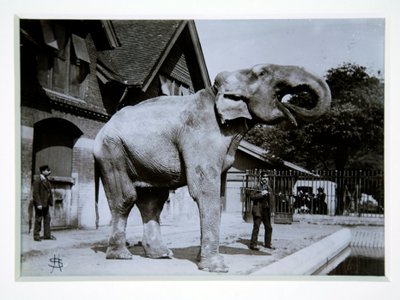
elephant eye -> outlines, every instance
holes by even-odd
[[[264,69],[263,69],[258,72],[258,76],[261,77],[267,75],[268,75],[268,71]]]
[[[266,71],[261,71],[258,75],[259,77],[260,75],[260,77],[265,75],[266,73]]]
[[[255,76],[257,77],[261,77],[267,75],[268,75],[268,70],[267,70],[264,68],[255,67],[252,71]]]

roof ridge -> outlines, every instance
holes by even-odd
[[[158,70],[158,66],[161,58],[168,52],[168,47],[173,47],[171,45],[178,34],[179,29],[187,21],[183,20],[111,20],[117,36],[120,42],[120,46],[110,50],[99,51],[102,58],[101,62],[103,66],[107,66],[108,70],[113,71],[113,74],[118,75],[124,84],[138,86],[142,87],[152,79],[151,75]]]

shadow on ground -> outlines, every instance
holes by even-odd
[[[237,242],[243,244],[247,247],[251,246],[250,245],[250,240],[246,239],[241,239],[241,238],[237,240]],[[265,253],[256,251],[251,251],[254,253],[252,254],[258,253],[262,255],[265,255]],[[262,247],[264,246],[262,242],[257,242],[257,246],[261,246]]]
[[[146,257],[144,250],[140,242],[137,244],[132,245],[134,246],[128,245],[127,246],[129,251],[134,255],[139,256]],[[92,247],[91,249],[96,253],[101,252],[106,253],[108,246],[103,244],[99,245],[97,245]]]
[[[176,259],[188,260],[195,263],[199,261],[197,259],[200,248],[200,246],[189,246],[191,247],[177,248],[171,248],[174,254],[173,257]],[[258,255],[267,256],[272,255],[269,253],[242,248],[233,247],[231,246],[221,245],[219,249],[220,254],[237,255]],[[137,256],[146,257],[144,249],[140,242],[132,246],[130,245],[127,247],[132,254]],[[107,245],[97,245],[91,248],[95,253],[100,252],[106,253]],[[250,241],[245,239],[239,239],[235,242],[246,245],[248,247]]]

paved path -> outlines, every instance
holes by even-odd
[[[273,251],[251,251],[248,247],[252,224],[244,222],[239,214],[223,214],[221,226],[221,241],[220,251],[229,267],[229,273],[220,274],[210,273],[198,270],[196,263],[196,259],[199,248],[199,220],[192,220],[184,222],[166,222],[162,224],[162,231],[164,240],[174,253],[174,259],[150,259],[145,257],[143,249],[139,244],[142,233],[142,226],[130,226],[127,230],[127,238],[130,245],[129,249],[134,255],[132,260],[105,260],[105,254],[110,227],[103,227],[99,229],[73,230],[54,231],[57,241],[32,242],[31,235],[23,234],[21,241],[21,274],[25,280],[30,276],[37,276],[41,279],[63,276],[130,276],[136,278],[152,276],[173,278],[193,275],[207,278],[211,276],[237,276],[251,274],[271,264],[320,240],[344,227],[332,218],[318,218],[314,216],[296,216],[294,223],[290,225],[274,224],[273,243],[277,249]],[[358,218],[352,222],[347,218],[345,227],[352,225],[351,229],[355,236],[357,241],[368,240],[373,236],[376,245],[383,245],[383,226],[379,226],[376,220],[360,222]],[[51,258],[55,255],[63,260],[63,271],[49,267]],[[263,230],[260,230],[259,242],[262,239]]]

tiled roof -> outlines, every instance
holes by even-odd
[[[132,85],[141,86],[157,64],[165,50],[174,36],[183,21],[177,20],[113,20],[112,23],[118,39],[121,46],[111,50],[107,50],[99,52],[99,59],[101,64],[108,69],[109,74],[114,74],[116,79],[121,79],[125,84]]]

